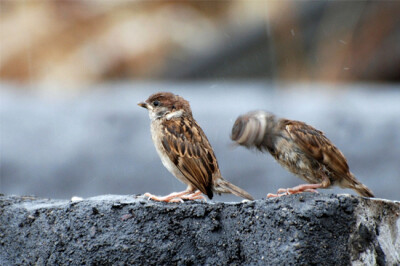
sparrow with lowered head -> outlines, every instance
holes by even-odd
[[[268,197],[274,197],[291,194],[300,193],[304,191],[315,192],[319,188],[327,188],[333,185],[337,185],[343,188],[350,188],[356,191],[359,195],[367,197],[374,197],[373,192],[355,178],[356,177],[349,171],[349,167],[346,159],[342,153],[322,132],[303,122],[276,118],[273,114],[262,111],[253,111],[238,117],[233,126],[232,131],[231,139],[240,145],[250,148],[255,148],[261,151],[267,151],[285,168],[305,181],[310,183],[287,189],[279,189],[277,194],[268,194]]]
[[[222,178],[214,152],[206,136],[194,118],[188,101],[181,97],[168,92],[160,92],[152,95],[144,102],[137,104],[148,110],[151,123],[151,133],[153,142],[164,166],[177,178],[188,186],[186,190],[182,192],[175,192],[163,197],[159,197],[148,193],[144,194],[151,199],[159,201],[174,202],[182,202],[183,199],[195,200],[196,199],[205,199],[202,194],[207,195],[209,199],[212,199],[214,193],[230,193],[253,201],[253,197],[245,191],[227,181]]]

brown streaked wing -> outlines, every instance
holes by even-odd
[[[286,131],[287,131],[292,139],[298,146],[301,150],[318,161],[323,164],[329,169],[333,171],[342,176],[347,176],[349,172],[349,168],[346,159],[339,149],[335,147],[331,141],[325,136],[323,132],[316,129],[302,122],[298,121],[293,121],[287,120],[284,122]]]
[[[162,140],[162,144],[171,160],[192,185],[203,193],[212,198],[212,177],[215,172],[219,170],[212,148],[199,125],[194,120],[190,120],[186,118],[178,118],[164,121],[164,136]]]

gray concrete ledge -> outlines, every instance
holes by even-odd
[[[375,199],[366,199],[347,195],[305,194],[241,203],[220,203],[186,202],[182,204],[171,204],[148,201],[136,196],[123,196],[109,195],[90,198],[75,202],[64,200],[41,199],[32,197],[0,196],[0,265],[20,265],[34,264],[38,265],[123,264],[176,264],[180,265],[193,264],[213,264],[217,265],[236,264],[301,264],[327,264],[346,265],[350,264],[389,265],[400,264],[400,202]]]

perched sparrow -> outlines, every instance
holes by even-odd
[[[343,188],[350,188],[356,191],[359,195],[367,197],[374,197],[373,193],[364,185],[358,181],[350,171],[345,157],[322,132],[302,122],[285,119],[277,119],[273,114],[262,111],[253,111],[238,117],[234,124],[231,137],[237,144],[250,148],[256,148],[261,151],[267,151],[285,168],[302,179],[311,184],[300,185],[290,189],[279,189],[277,194],[268,194],[268,197],[274,197],[283,195],[299,193],[305,191],[316,192],[316,188],[327,188],[333,185],[337,185]]]
[[[148,109],[151,122],[151,133],[153,142],[164,166],[177,178],[188,186],[185,191],[171,194],[164,197],[159,197],[146,193],[145,196],[158,201],[180,202],[184,199],[204,199],[201,193],[206,194],[211,200],[214,192],[219,193],[230,193],[250,200],[254,200],[252,196],[243,190],[230,183],[222,178],[214,152],[206,136],[193,117],[189,103],[181,97],[168,92],[161,92],[152,95],[144,102],[137,104],[140,106]]]

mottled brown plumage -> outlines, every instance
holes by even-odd
[[[232,129],[232,140],[241,145],[251,148],[256,148],[262,151],[266,150],[285,168],[309,183],[315,185],[302,185],[295,188],[286,190],[281,189],[277,192],[285,192],[283,194],[298,193],[304,191],[315,191],[316,188],[327,188],[333,185],[337,185],[343,188],[350,188],[354,190],[362,196],[370,197],[374,197],[373,193],[364,185],[358,181],[350,171],[346,159],[339,149],[325,136],[323,132],[316,129],[303,122],[284,119],[278,119],[272,114],[262,111],[254,111],[238,117]],[[272,194],[270,196],[277,196],[281,194],[276,195]]]
[[[167,92],[152,94],[144,103],[140,103],[139,105],[149,110],[149,114],[151,121],[151,128],[152,138],[158,153],[164,165],[171,173],[188,186],[186,192],[174,193],[162,198],[147,194],[151,198],[156,200],[173,201],[179,201],[181,198],[186,199],[199,199],[201,193],[206,194],[211,199],[213,196],[213,192],[220,193],[232,193],[238,196],[252,200],[253,198],[246,192],[230,183],[222,178],[214,152],[206,136],[193,117],[189,103],[181,97]],[[198,190],[202,193],[194,192]]]
[[[176,119],[166,120],[163,124],[163,128],[164,132],[162,140],[162,144],[169,158],[179,169],[192,185],[210,198],[214,195],[211,188],[212,184],[212,177],[214,173],[220,175],[217,161],[215,160],[215,156],[211,147],[201,128],[199,126],[195,120],[178,118],[180,119]],[[204,138],[200,137],[202,134]]]

